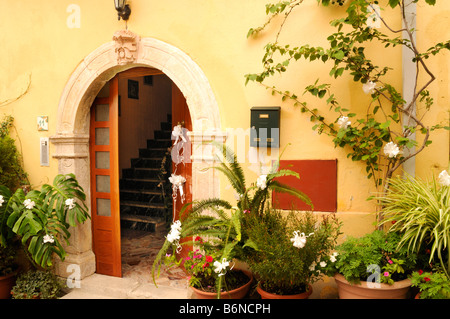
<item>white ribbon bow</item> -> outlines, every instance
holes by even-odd
[[[183,134],[183,129],[181,125],[176,125],[178,126],[174,126],[172,133],[172,134],[175,138],[175,140],[174,144],[175,146],[178,142],[180,138],[181,138],[183,142],[186,142],[186,140]]]
[[[177,190],[179,190],[181,198],[182,198],[182,202],[184,202],[184,194],[183,185],[186,181],[186,180],[183,176],[179,175],[172,174],[170,178],[169,176],[169,181],[172,183],[173,187],[173,196],[175,200],[177,195]]]

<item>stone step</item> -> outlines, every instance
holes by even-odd
[[[156,229],[157,229],[166,225],[166,222],[161,218],[154,217],[142,215],[137,215],[121,214],[120,217],[121,220],[131,221],[145,223],[150,224],[154,224]]]
[[[142,158],[163,158],[167,150],[167,148],[144,148],[146,149],[141,148],[140,150],[139,148],[139,157]]]
[[[183,299],[190,298],[190,290],[186,287],[172,287],[168,285],[159,284],[157,288],[153,283],[147,282],[142,282],[134,278],[121,278],[97,274],[93,274],[80,281],[80,288],[75,288],[69,289],[68,293],[60,299]]]
[[[120,197],[121,201],[132,201],[148,203],[152,202],[161,203],[164,201],[163,195],[161,189],[159,188],[160,189],[152,190],[141,190],[125,189],[121,189],[120,192]],[[167,194],[168,197],[171,194]]]
[[[123,169],[122,172],[122,178],[158,178],[161,172],[159,168],[152,167],[154,168],[140,167],[142,168],[136,167],[138,168],[131,168]]]
[[[157,178],[148,178],[144,179],[144,178],[140,179],[136,178],[125,178],[120,180],[120,188],[123,189],[133,189],[150,191],[156,191],[161,189],[157,186],[164,183],[167,181],[161,181]]]
[[[159,169],[160,168],[163,157],[161,156],[162,157],[146,158],[135,158],[131,159],[131,166],[134,168],[155,168]]]

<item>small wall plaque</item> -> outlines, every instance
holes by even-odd
[[[38,131],[48,131],[48,116],[38,116],[37,119],[37,127]]]

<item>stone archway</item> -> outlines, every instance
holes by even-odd
[[[89,120],[90,108],[95,97],[102,87],[119,72],[135,67],[149,67],[158,69],[167,75],[178,87],[185,97],[190,111],[193,125],[191,140],[193,144],[192,165],[193,200],[219,195],[219,182],[213,170],[202,171],[202,169],[210,165],[213,158],[211,149],[203,142],[212,140],[224,141],[225,135],[220,128],[220,116],[218,106],[208,81],[201,69],[189,56],[174,46],[152,38],[142,38],[126,29],[115,33],[112,41],[104,44],[88,55],[77,67],[66,84],[59,102],[56,133],[51,139],[54,148],[52,156],[58,160],[58,174],[74,173],[88,196],[86,203],[90,207],[89,144]],[[92,238],[90,221],[73,229],[70,244],[66,247],[67,255],[64,262],[58,262],[56,269],[58,275],[65,277],[71,276],[81,279],[95,272],[95,257],[92,250]]]

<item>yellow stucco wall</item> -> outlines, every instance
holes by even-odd
[[[132,13],[127,28],[143,37],[156,38],[179,48],[196,62],[208,78],[219,107],[222,128],[249,128],[251,106],[282,106],[282,120],[281,124],[282,148],[291,142],[282,159],[338,159],[338,212],[344,222],[344,231],[357,235],[372,230],[374,204],[365,200],[373,190],[372,181],[365,178],[365,165],[350,161],[342,150],[334,148],[330,137],[312,132],[310,120],[288,103],[281,103],[279,98],[253,82],[245,86],[244,74],[260,71],[264,45],[273,39],[277,29],[273,26],[255,39],[246,39],[248,29],[263,24],[266,18],[264,7],[268,0],[227,1],[221,0],[191,0],[155,1],[131,0]],[[0,64],[0,101],[12,99],[18,95],[29,85],[28,91],[21,99],[0,108],[0,113],[14,116],[26,170],[34,187],[50,182],[58,172],[57,160],[52,159],[49,167],[39,166],[39,138],[55,135],[57,108],[62,92],[71,74],[83,58],[104,43],[111,41],[114,32],[126,27],[124,21],[118,21],[112,0],[52,0],[45,1],[21,0],[2,3]],[[319,8],[315,0],[309,0],[289,19],[282,41],[301,44],[325,45],[324,35],[332,31],[328,23],[336,13],[342,13],[344,8]],[[434,42],[449,39],[450,1],[439,1],[435,7],[419,5],[418,24],[420,48],[430,47]],[[437,105],[425,120],[431,125],[448,116],[449,86],[449,54],[445,52],[438,57],[432,57],[429,62],[438,77],[431,89]],[[431,171],[438,172],[447,167],[449,156],[449,132],[432,133],[433,145],[417,158],[416,168],[419,176],[429,176]],[[331,81],[327,76],[329,69],[321,63],[298,63],[284,76],[275,78],[280,88],[302,92],[304,87],[319,77],[326,82]],[[343,104],[362,107],[369,97],[364,94],[360,85],[353,83],[350,78],[343,77],[333,83]],[[396,70],[401,70],[401,53],[399,49],[375,48],[369,50],[374,53],[373,60],[381,64],[387,63]],[[42,115],[49,116],[49,132],[37,132],[36,117]],[[73,4],[79,7],[80,28],[69,28],[68,24],[74,12],[69,10]],[[232,199],[232,193],[227,191],[226,181],[222,181],[221,187],[224,198]],[[387,10],[381,14],[388,19],[395,18],[398,12]],[[401,84],[401,71],[392,75],[392,82]],[[256,173],[246,168],[249,181],[256,180]],[[309,103],[315,100],[304,97]]]

